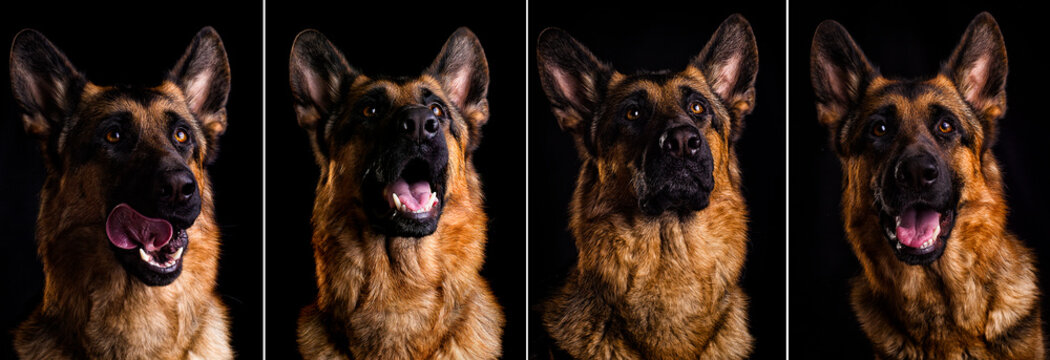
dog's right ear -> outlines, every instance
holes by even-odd
[[[538,40],[537,55],[540,78],[543,89],[552,104],[552,109],[562,129],[571,133],[579,138],[585,135],[596,110],[597,105],[613,72],[611,67],[600,62],[590,51],[564,31],[557,28],[548,28],[541,33]]]
[[[295,109],[300,126],[310,131],[315,130],[319,120],[326,119],[332,112],[337,110],[341,100],[359,73],[350,67],[343,55],[326,37],[317,30],[307,29],[298,34],[293,44],[290,57],[290,84],[295,104]]]
[[[79,100],[80,94],[87,82],[85,77],[76,71],[65,55],[52,44],[43,34],[31,29],[24,29],[15,36],[10,55],[10,74],[13,94],[24,111],[23,116],[24,125],[26,132],[44,140],[71,115]]]
[[[868,61],[863,53],[843,26],[832,20],[826,20],[819,25],[813,38],[810,63],[812,85],[816,95],[819,121],[833,131],[845,115],[859,100],[865,88],[877,75],[877,71]]]

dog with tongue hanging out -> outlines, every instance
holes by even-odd
[[[40,141],[47,172],[41,195],[37,229],[38,250],[46,280],[41,304],[15,332],[15,349],[22,359],[231,359],[226,310],[215,290],[219,249],[219,229],[214,219],[212,196],[205,166],[216,157],[218,138],[226,128],[226,104],[230,83],[230,72],[224,47],[216,31],[208,26],[200,31],[166,78],[155,87],[102,86],[89,82],[46,37],[31,29],[21,31],[13,41],[10,66],[13,94],[21,107],[25,130]]]
[[[994,18],[986,12],[973,19],[960,42],[936,76],[922,80],[898,80],[882,77],[842,26],[835,21],[825,21],[817,29],[811,47],[811,80],[816,93],[819,120],[830,130],[831,142],[842,164],[844,185],[842,204],[846,234],[865,272],[853,281],[852,306],[861,326],[872,343],[877,359],[1045,359],[1037,280],[1031,251],[1006,230],[1006,207],[1000,170],[992,151],[997,122],[1004,116],[1007,61],[1004,39]]]

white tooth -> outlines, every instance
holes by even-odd
[[[402,206],[402,205],[396,193],[392,193],[392,195],[396,209],[400,209]]]
[[[141,260],[145,262],[150,262],[151,260],[151,256],[145,252],[146,251],[142,248],[139,248],[139,252]]]
[[[431,201],[430,202],[432,207],[438,203],[438,198],[436,192],[433,192],[431,197]]]
[[[902,217],[899,216],[895,217],[896,226],[898,226],[899,227],[901,223],[901,218]]]
[[[173,262],[178,259],[181,258],[184,248],[185,247],[180,247],[174,254],[172,257],[173,260],[171,261]]]
[[[899,241],[896,245],[896,249],[899,250],[902,248],[902,245]]]
[[[400,209],[400,211],[408,213],[408,209],[406,205],[402,204],[399,209]]]

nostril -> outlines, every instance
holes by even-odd
[[[196,189],[195,185],[192,183],[186,183],[188,184],[183,185],[181,189],[181,195],[185,196],[189,196],[193,194],[193,193]]]
[[[436,133],[438,130],[438,121],[435,119],[431,118],[426,120],[424,126],[424,130],[428,133]]]
[[[699,149],[700,146],[700,142],[699,137],[695,136],[691,136],[688,140],[687,145],[690,150],[695,150]]]
[[[924,181],[930,182],[936,180],[938,176],[938,172],[936,168],[934,167],[927,167],[927,168],[923,170],[922,174],[923,178]]]

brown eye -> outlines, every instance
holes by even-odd
[[[176,130],[173,136],[175,140],[179,143],[185,143],[189,140],[188,135],[184,130],[179,129],[177,130]]]
[[[689,109],[694,115],[698,115],[703,113],[704,111],[704,107],[698,102],[693,101],[689,105]]]
[[[105,140],[110,143],[113,144],[118,143],[121,139],[121,135],[120,131],[116,129],[113,129],[108,131],[105,135]]]
[[[874,124],[872,128],[872,134],[878,137],[885,135],[887,131],[887,127],[885,123],[881,121],[879,121]]]
[[[636,107],[632,106],[627,109],[625,116],[628,120],[636,120],[641,117],[639,116],[641,115],[640,110]]]
[[[370,117],[368,118],[375,116],[376,112],[376,108],[373,106],[366,106],[362,111],[362,115],[365,117]]]
[[[444,113],[440,105],[436,104],[430,104],[430,109],[434,115],[440,117],[444,116]]]
[[[938,126],[938,130],[942,133],[951,133],[954,129],[953,125],[949,121],[945,120],[942,120]]]

